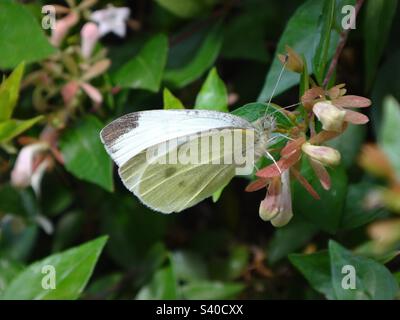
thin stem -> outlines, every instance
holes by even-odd
[[[323,87],[326,88],[326,87],[329,82],[338,63],[339,58],[344,47],[347,41],[348,35],[350,31],[350,28],[343,30],[340,35],[339,43],[337,47],[334,55],[323,83]],[[355,12],[356,18],[364,2],[364,0],[357,0],[355,7]]]

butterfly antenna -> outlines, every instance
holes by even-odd
[[[277,89],[282,77],[283,73],[288,62],[289,56],[287,53],[285,56],[284,62],[281,69],[277,80],[271,94],[269,98],[268,105],[265,112],[264,116],[266,115],[273,97]]]
[[[282,172],[279,166],[274,158],[271,154],[270,152],[266,151],[265,152],[268,158],[270,158],[273,162],[277,168],[280,174],[282,174]]]

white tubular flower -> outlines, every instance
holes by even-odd
[[[272,225],[276,227],[280,227],[286,225],[290,221],[293,216],[292,203],[290,185],[290,177],[289,170],[285,170],[282,174],[279,180],[272,181],[270,185],[265,199],[260,203],[259,214],[262,220],[267,221],[271,221]]]
[[[311,145],[311,144],[307,142],[302,145],[302,151],[311,158],[319,162],[324,165],[330,165],[334,166],[339,164],[341,159],[341,157],[340,153],[336,149],[329,147],[323,146],[319,146]]]
[[[37,185],[44,172],[44,168],[39,166],[35,168],[35,160],[38,155],[49,148],[48,144],[44,142],[33,143],[22,148],[18,155],[16,162],[13,169],[11,173],[11,184],[16,187],[24,188],[30,186],[34,181],[35,188]],[[39,171],[40,175],[35,174],[38,168],[40,167]]]
[[[323,101],[325,102],[320,102],[316,103],[313,107],[313,111],[314,113],[322,124],[322,128],[327,131],[331,131],[340,132],[342,131],[344,120],[345,122],[346,111],[338,108],[328,101]]]

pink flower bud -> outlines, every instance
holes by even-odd
[[[101,94],[99,90],[88,83],[84,82],[79,84],[81,85],[80,86],[85,92],[89,97],[96,105],[100,105],[102,103],[103,99]]]
[[[90,57],[96,44],[98,39],[99,39],[99,32],[98,28],[96,24],[92,22],[88,22],[82,27],[81,34],[81,50],[82,56],[86,59]]]
[[[311,145],[311,144],[307,142],[302,145],[302,151],[314,160],[315,160],[319,162],[324,165],[338,165],[340,162],[341,156],[339,152],[337,150],[330,147],[323,146],[319,146]]]
[[[74,12],[71,12],[70,14],[56,22],[55,30],[54,28],[52,31],[51,39],[50,41],[54,46],[59,47],[70,29],[78,22],[79,18],[78,14]]]
[[[313,111],[314,113],[322,124],[322,128],[327,131],[331,131],[340,132],[342,131],[343,125],[345,119],[346,111],[338,108],[326,100],[325,102],[320,102],[316,103],[313,107]]]

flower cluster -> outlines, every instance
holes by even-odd
[[[99,46],[99,39],[109,33],[113,33],[121,37],[125,36],[127,23],[130,13],[129,8],[117,8],[112,6],[92,12],[91,8],[97,1],[85,0],[78,5],[73,2],[68,2],[71,6],[54,5],[58,17],[54,29],[51,30],[50,43],[58,49],[56,53],[40,64],[40,68],[27,75],[24,80],[23,87],[33,86],[33,106],[42,114],[46,114],[46,125],[38,139],[22,138],[23,147],[19,154],[11,176],[11,181],[14,186],[25,187],[31,185],[38,195],[40,190],[40,181],[45,171],[52,168],[55,160],[63,164],[62,156],[57,147],[58,131],[64,129],[68,121],[82,110],[83,101],[87,96],[92,102],[95,111],[103,102],[103,91],[111,91],[107,84],[99,85],[102,81],[96,80],[105,73],[110,66],[111,62],[107,57],[107,51]]]
[[[368,117],[361,113],[352,110],[352,108],[363,108],[371,105],[371,101],[363,97],[346,94],[345,84],[340,84],[328,89],[315,85],[305,91],[301,98],[302,117],[295,116],[298,111],[290,112],[282,109],[291,119],[295,119],[296,125],[285,133],[290,140],[280,152],[280,160],[256,172],[257,180],[253,182],[245,189],[250,192],[267,187],[267,192],[265,198],[260,204],[259,214],[263,220],[270,221],[276,227],[284,226],[289,222],[293,215],[290,184],[293,177],[316,199],[320,199],[319,195],[312,186],[300,172],[301,159],[306,157],[324,190],[329,190],[331,186],[331,179],[327,167],[334,167],[340,163],[341,155],[337,149],[322,145],[327,141],[338,136],[344,132],[349,124],[364,124],[368,122]],[[286,68],[294,72],[302,73],[304,69],[304,62],[291,48],[287,48],[287,56],[280,55],[279,58]],[[315,83],[311,77],[309,83]],[[318,126],[322,129],[317,130]]]

